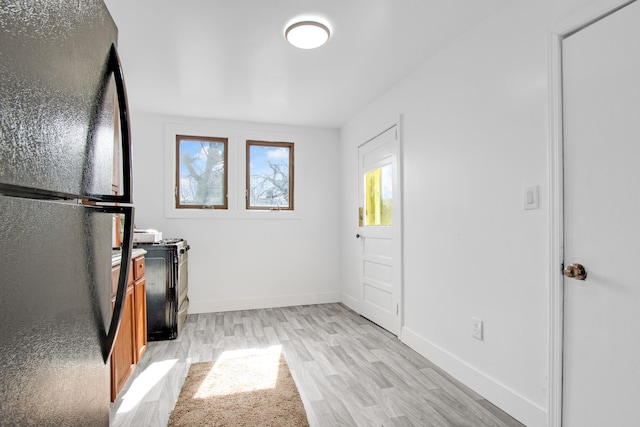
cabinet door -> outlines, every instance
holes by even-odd
[[[112,383],[111,392],[111,398],[113,402],[135,368],[136,359],[135,336],[135,319],[134,286],[129,286],[127,290],[125,304],[120,325],[111,357]]]
[[[136,358],[136,362],[139,361],[146,349],[147,341],[147,325],[146,302],[146,279],[143,277],[135,282],[134,288],[135,298],[135,336]]]

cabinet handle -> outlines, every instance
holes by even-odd
[[[113,349],[117,332],[121,321],[128,285],[129,270],[132,263],[130,262],[133,245],[134,209],[132,206],[102,206],[101,209],[106,213],[123,214],[125,219],[121,258],[121,263],[118,284],[116,292],[116,298],[109,327],[107,334],[102,343],[102,348],[103,358],[106,364]]]

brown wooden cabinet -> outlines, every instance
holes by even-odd
[[[146,349],[147,343],[147,321],[146,298],[146,280],[144,276],[145,268],[145,258],[142,256],[133,259],[134,281],[134,294],[135,316],[135,339],[136,363],[139,361]]]
[[[146,301],[146,280],[144,276],[144,256],[138,256],[131,261],[124,309],[120,325],[111,356],[111,398],[113,402],[133,372],[137,363],[146,349],[147,340]],[[115,291],[117,287],[120,265],[112,267],[112,304],[115,304]]]

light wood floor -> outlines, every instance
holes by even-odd
[[[166,426],[191,362],[213,361],[224,351],[280,345],[298,388],[312,426],[523,426],[521,424],[468,388],[450,377],[436,366],[402,343],[394,336],[340,304],[318,305],[189,315],[180,337],[175,340],[150,343],[134,374],[111,409],[111,426]]]

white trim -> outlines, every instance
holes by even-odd
[[[384,128],[384,129],[377,133],[372,137],[367,140],[358,146],[358,150],[364,146],[368,143],[374,140],[380,136],[393,128],[398,126],[398,123],[393,123],[393,124],[389,126]]]
[[[562,83],[562,43],[563,39],[619,10],[635,2],[637,0],[628,0],[612,2],[606,1],[607,5],[599,4],[585,10],[570,23],[564,22],[557,32],[550,32],[549,41],[549,132],[548,155],[549,193],[549,291],[548,299],[549,311],[549,374],[547,421],[549,427],[562,427],[563,359],[563,301],[564,301],[562,269],[564,254],[563,228],[564,224],[563,205],[564,196],[563,189],[563,138]]]
[[[399,311],[398,316],[399,328],[398,339],[403,340],[402,334],[405,322],[404,315],[405,300],[404,299],[404,279],[405,275],[404,248],[405,241],[404,236],[404,187],[404,170],[403,127],[403,115],[399,115],[396,122],[398,151],[397,153],[398,157],[397,162],[400,172],[396,177],[401,190],[398,195],[400,198],[399,202],[401,213],[397,216],[400,221],[398,234],[400,237],[400,246],[399,250],[401,258],[399,265],[400,269],[400,279]]]
[[[403,246],[403,182],[402,178],[403,174],[403,167],[399,123],[398,121],[394,124],[395,132],[395,163],[394,180],[397,187],[393,190],[394,204],[393,208],[397,212],[393,220],[394,234],[393,248],[395,257],[397,254],[399,259],[394,259],[394,266],[396,266],[393,272],[394,279],[398,284],[398,294],[393,302],[396,306],[396,319],[397,337],[401,338],[403,323],[403,297],[404,293],[403,284]]]
[[[356,298],[343,292],[342,291],[340,301],[348,307],[357,313],[359,313],[360,312],[359,307],[359,302],[358,298]]]
[[[510,415],[529,427],[538,427],[545,426],[547,413],[544,409],[511,389],[452,354],[421,336],[414,331],[404,327],[402,332],[403,342],[455,378],[497,406],[506,411]]]
[[[556,25],[551,32],[560,36],[561,39],[569,37],[579,31],[601,20],[623,8],[635,2],[637,0],[600,0],[595,2],[575,15],[571,15],[569,19],[563,20]]]
[[[562,146],[562,86],[561,47],[562,37],[558,34],[551,34],[549,38],[549,144],[548,148],[549,198],[549,288],[548,296],[549,318],[548,379],[549,383],[548,392],[547,425],[551,427],[560,427],[562,423],[562,371],[563,361],[562,357],[563,341],[563,282],[560,274],[563,257],[563,169]]]
[[[209,300],[191,299],[188,314],[221,312],[282,307],[305,305],[337,303],[340,302],[341,298],[340,292],[325,292],[321,293],[286,295],[271,297],[245,298],[231,299],[221,299]]]

